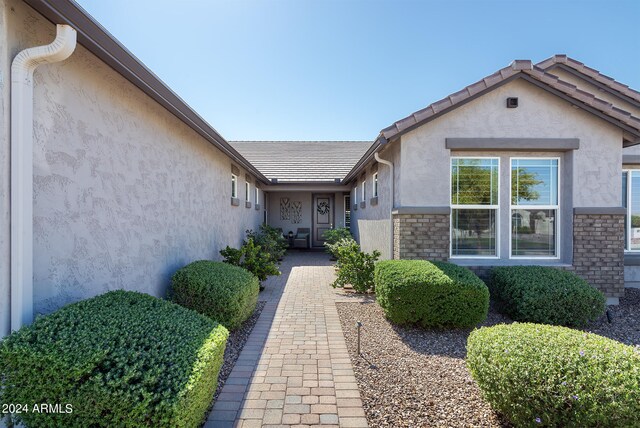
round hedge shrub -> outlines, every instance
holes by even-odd
[[[236,329],[254,312],[257,302],[259,290],[259,279],[246,270],[240,267],[221,262],[202,260],[192,263],[177,271],[172,278],[171,298],[174,302],[203,314],[219,322],[229,329]]]
[[[583,326],[590,320],[595,319],[604,314],[606,300],[602,292],[598,290],[574,273],[550,267],[538,266],[510,266],[492,268],[490,281],[491,293],[498,303],[498,309],[517,321],[570,326]]]
[[[479,329],[472,332],[467,342],[467,365],[485,397],[496,411],[504,415],[516,426],[607,427],[637,427],[640,413],[640,350],[600,336],[563,327],[526,323],[516,323]]]
[[[32,323],[0,341],[0,403],[27,405],[27,410],[14,414],[14,421],[29,427],[201,427],[217,387],[218,374],[222,365],[228,333],[227,329],[209,318],[170,302],[137,292],[118,290],[66,306],[51,314],[38,318]],[[36,412],[33,405],[43,404],[60,405],[63,412]]]
[[[376,297],[387,318],[396,324],[418,323],[424,327],[432,326],[437,327],[468,327],[476,325],[486,319],[489,305],[489,292],[484,282],[468,269],[451,263],[416,260],[388,260],[377,263],[375,269],[375,281]]]

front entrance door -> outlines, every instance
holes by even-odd
[[[322,247],[325,241],[324,232],[333,228],[334,222],[334,195],[330,194],[313,194],[313,204],[312,208],[313,212],[313,234],[312,247]]]

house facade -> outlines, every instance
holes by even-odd
[[[471,268],[483,276],[492,265],[541,264],[575,271],[605,292],[611,304],[623,295],[626,286],[640,283],[640,94],[572,59],[560,55],[538,64],[522,60],[382,130],[374,142],[228,142],[76,4],[66,0],[0,0],[0,336],[70,302],[122,287],[164,297],[173,271],[197,259],[218,259],[220,248],[239,245],[246,231],[266,222],[289,236],[308,229],[308,247],[322,248],[324,231],[335,227],[348,226],[365,251],[380,250],[383,258],[418,258],[448,260]],[[16,59],[35,55],[32,48],[50,44],[55,43],[24,64],[34,68],[33,78],[17,79]],[[52,52],[65,46],[65,59],[54,59]]]

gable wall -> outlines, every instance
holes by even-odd
[[[573,186],[573,204],[577,207],[621,207],[621,187],[620,168],[622,157],[622,131],[598,118],[523,80],[519,79],[508,83],[481,97],[402,136],[401,140],[402,184],[400,191],[403,206],[448,206],[450,202],[450,153],[445,147],[445,138],[580,138],[580,148],[572,153],[573,171],[570,179]],[[511,110],[505,107],[506,97],[519,97],[519,107]]]
[[[238,246],[246,229],[255,228],[262,222],[262,211],[244,207],[244,170],[240,169],[238,191],[241,206],[231,206],[231,160],[207,141],[79,45],[71,57],[64,62],[40,67],[35,73],[34,109],[34,304],[36,312],[47,313],[65,304],[118,288],[132,289],[159,296],[164,296],[173,271],[192,261],[200,259],[219,259],[218,251],[226,245]],[[11,0],[6,3],[8,41],[11,58],[24,48],[49,43],[55,36],[55,26],[20,1]],[[1,140],[0,163],[8,147],[8,141]],[[0,271],[4,277],[8,267],[8,259],[3,257]],[[6,189],[7,169],[2,168],[2,189]],[[1,290],[0,302],[8,301],[7,290]],[[4,254],[4,241],[0,241],[0,255]],[[2,236],[8,227],[4,220]],[[4,307],[1,319],[8,317]]]

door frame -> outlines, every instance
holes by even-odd
[[[331,207],[332,228],[335,228],[336,221],[335,216],[335,193],[330,193],[325,192],[321,193],[312,193],[311,208],[311,222],[312,226],[310,248],[322,248],[322,246],[314,246],[315,237],[316,231],[315,221],[316,209],[316,197],[321,196],[329,197],[332,200]]]

